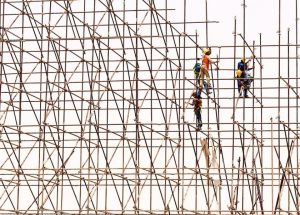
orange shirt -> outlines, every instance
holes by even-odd
[[[208,71],[209,69],[210,61],[209,60],[209,56],[208,56],[204,54],[202,57],[202,65],[204,65],[205,66]]]

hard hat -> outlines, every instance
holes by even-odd
[[[210,55],[211,53],[211,49],[209,48],[203,48],[202,52],[207,55]]]
[[[209,52],[209,51],[210,50],[205,48],[201,51],[205,54]]]
[[[244,57],[243,58],[242,56],[241,61],[246,62],[247,59]]]
[[[240,77],[242,73],[242,71],[240,70],[236,70],[236,77]]]

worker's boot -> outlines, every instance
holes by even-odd
[[[202,123],[199,124],[199,129],[202,130]]]
[[[206,91],[207,94],[211,94],[210,90],[211,88],[211,86],[206,83],[208,82],[204,82],[204,87]]]
[[[200,88],[196,90],[197,96],[199,99],[201,96],[201,94],[202,90]]]

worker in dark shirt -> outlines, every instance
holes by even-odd
[[[196,118],[196,124],[197,130],[201,130],[202,126],[202,119],[201,115],[202,105],[202,99],[200,95],[199,97],[199,93],[195,92],[192,95],[193,99],[193,103],[190,104],[194,106],[194,111]]]
[[[238,84],[238,90],[240,97],[243,97],[248,98],[248,90],[252,81],[252,79],[249,79],[248,71],[254,69],[248,67],[248,63],[255,57],[253,56],[247,61],[245,57],[241,58],[241,60],[238,64],[238,69],[236,72],[236,76]],[[243,85],[243,92],[240,91]],[[242,94],[243,93],[243,96]]]

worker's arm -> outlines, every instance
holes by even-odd
[[[212,58],[208,57],[209,62],[212,64],[218,63],[216,62],[218,61],[214,61],[210,59]]]
[[[253,55],[252,55],[246,63],[247,64],[253,59],[257,56]]]
[[[253,67],[252,68],[248,68],[248,67],[247,65],[247,70],[251,70],[255,68],[255,64],[254,66],[255,62],[253,62]]]
[[[208,57],[210,64],[214,64],[216,67],[216,69],[219,69],[217,64],[218,62],[219,61],[214,61],[210,59],[212,58]]]

